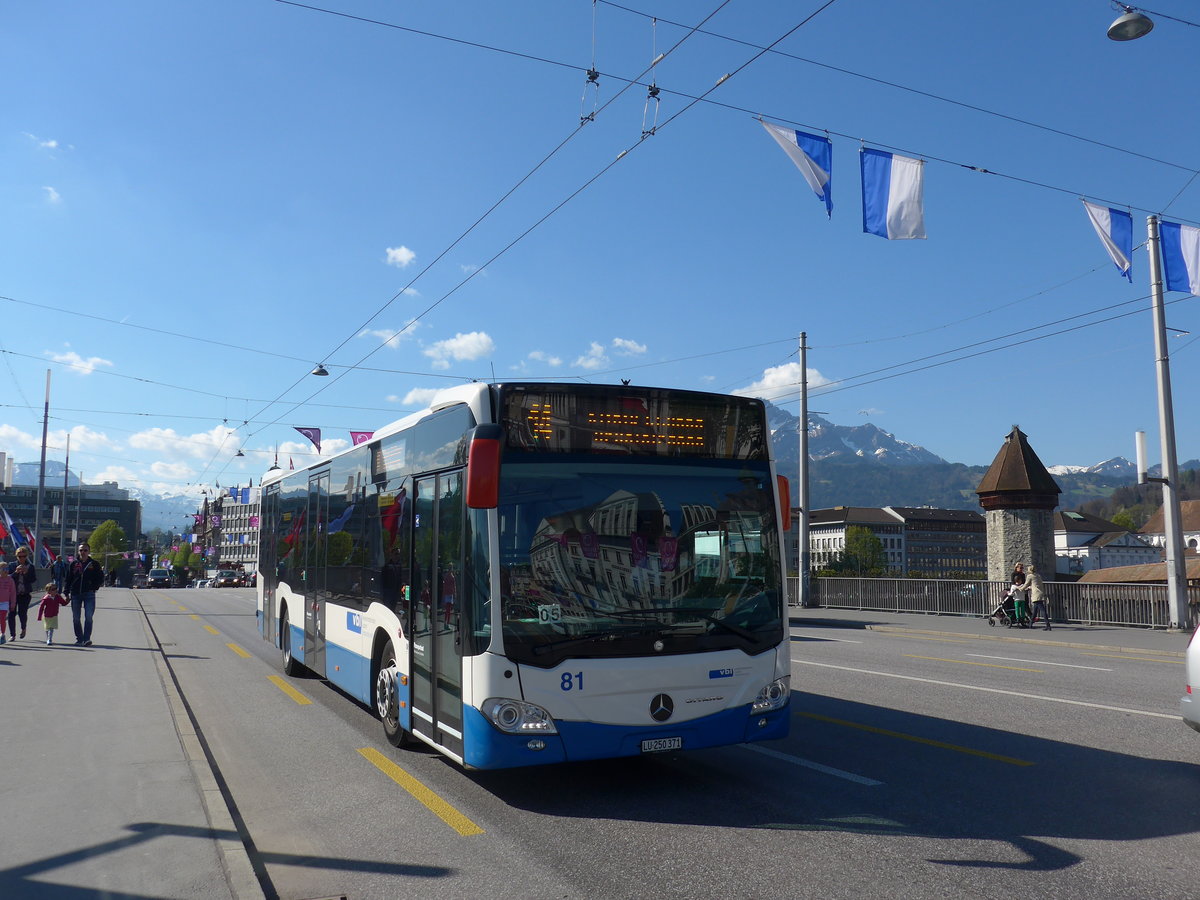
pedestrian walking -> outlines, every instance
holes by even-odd
[[[1023,563],[1017,562],[1011,577],[1011,591],[1014,602],[1014,621],[1021,627],[1028,627],[1026,614],[1027,578]]]
[[[60,592],[57,584],[52,581],[45,585],[45,592],[38,609],[37,618],[43,622],[46,632],[46,645],[52,645],[54,632],[58,627],[58,613],[60,608],[66,605],[68,601]]]
[[[71,605],[76,646],[92,646],[91,638],[97,590],[104,583],[103,567],[90,556],[90,546],[86,543],[80,543],[75,560],[69,564],[65,580],[65,594]]]
[[[6,635],[7,619],[15,605],[16,595],[15,582],[9,574],[7,565],[0,565],[0,646],[6,642]]]
[[[29,559],[29,547],[19,547],[16,552],[16,561],[7,565],[8,571],[15,583],[16,595],[15,604],[8,617],[8,632],[10,640],[16,640],[18,620],[20,625],[19,636],[23,639],[26,635],[28,615],[32,595],[37,586],[36,569]]]
[[[1029,591],[1032,604],[1032,618],[1030,623],[1031,627],[1040,617],[1044,623],[1045,630],[1052,630],[1050,623],[1044,583],[1035,566],[1031,564],[1028,568],[1028,573],[1025,584]]]

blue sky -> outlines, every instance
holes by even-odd
[[[0,447],[23,461],[37,458],[46,369],[52,370],[50,457],[58,459],[71,432],[71,467],[85,476],[170,493],[257,480],[276,452],[300,465],[312,449],[292,426],[321,427],[327,453],[421,405],[432,389],[476,378],[548,377],[759,393],[797,413],[797,334],[808,332],[811,406],[839,424],[873,423],[952,461],[987,465],[1015,422],[1048,466],[1133,455],[1135,429],[1148,431],[1151,461],[1158,461],[1154,357],[1146,252],[1136,251],[1132,286],[1117,275],[1086,218],[1079,197],[1133,209],[1135,242],[1143,242],[1148,211],[1190,224],[1200,220],[1195,117],[1177,104],[1200,30],[1162,18],[1148,37],[1122,45],[1104,37],[1115,11],[1103,0],[1049,0],[1034,7],[851,0],[800,3],[547,0],[509,3],[328,0],[325,12],[269,0],[39,2],[5,9],[0,64],[8,93],[0,115],[0,372]],[[927,241],[889,241],[861,233],[859,143],[925,159]],[[1180,460],[1200,456],[1200,425],[1191,396],[1200,368],[1196,301],[1168,293],[1168,324],[1191,333],[1171,341]],[[755,118],[833,135],[833,219]],[[703,29],[766,47],[818,13],[775,47],[789,57],[686,29],[716,10]],[[1183,0],[1158,0],[1157,11],[1200,20]],[[660,89],[657,129],[646,99],[650,76]],[[601,73],[598,91],[584,88],[592,64]],[[324,362],[331,378],[307,375]]]

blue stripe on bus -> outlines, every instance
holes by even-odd
[[[304,633],[303,629],[289,622],[290,644],[292,655],[297,662],[304,663]]]
[[[369,662],[362,656],[327,640],[325,649],[326,655],[326,678],[344,691],[367,705],[371,704],[371,692]]]
[[[673,724],[649,726],[627,726],[571,721],[557,721],[558,735],[540,736],[546,747],[539,751],[529,749],[527,745],[533,735],[511,735],[499,731],[476,709],[464,706],[465,743],[464,760],[467,765],[478,768],[496,768],[641,755],[641,742],[648,739],[681,737],[683,751],[787,737],[790,720],[790,700],[787,707],[765,714],[751,714],[748,705],[724,711],[699,719]]]

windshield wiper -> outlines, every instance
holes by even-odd
[[[712,615],[709,609],[701,607],[665,607],[667,608],[623,609],[604,611],[604,615],[623,616],[658,615],[673,613],[679,613],[695,617],[721,627],[741,638],[748,641],[755,642],[759,640],[758,635],[742,627],[728,622]]]
[[[662,628],[646,628],[642,629],[630,629],[617,632],[604,632],[561,639],[549,642],[532,645],[532,652],[536,655],[541,654],[564,647],[594,642],[612,642],[631,637],[641,637],[655,635],[665,637],[670,636],[669,632],[664,632]]]

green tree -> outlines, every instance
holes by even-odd
[[[1126,509],[1122,509],[1112,515],[1110,521],[1130,531],[1136,531],[1138,526],[1135,523],[1133,516],[1130,511]]]
[[[128,551],[129,545],[124,531],[115,520],[110,519],[100,524],[90,535],[88,541],[92,557],[102,563],[106,571],[114,567],[115,561],[112,556]]]
[[[865,526],[851,526],[846,529],[845,547],[831,566],[843,575],[880,576],[886,574],[887,563],[882,541]]]

